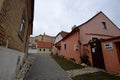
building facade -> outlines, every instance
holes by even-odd
[[[84,47],[84,51],[89,58],[90,59],[88,59],[91,64],[91,66],[100,68],[105,69],[112,72],[119,73],[120,73],[120,38],[119,36],[117,37],[111,38],[103,40],[95,40],[89,43],[90,44],[85,44]]]
[[[66,58],[72,60],[73,60],[77,63],[81,62],[80,61],[80,55],[79,50],[80,52],[79,48],[78,39],[78,31],[80,30],[76,29],[70,33],[65,37],[61,40],[63,41],[60,41],[61,45],[60,54]]]
[[[41,41],[46,42],[53,43],[55,38],[55,37],[47,35],[44,33],[42,36],[41,34],[39,35],[34,37],[30,37],[29,42],[29,47],[28,52],[31,53],[37,53],[37,48],[36,50],[37,46],[37,42]]]
[[[34,4],[34,0],[4,0],[0,0],[0,50],[0,56],[3,58],[0,58],[0,76],[1,80],[14,80],[15,76],[19,70],[22,65],[23,61],[25,61],[25,56],[27,55],[28,43],[29,37],[31,33],[32,35],[33,22]],[[7,65],[9,66],[4,66]],[[7,78],[6,76],[7,74]],[[2,62],[3,61],[5,62]]]
[[[53,43],[55,38],[56,37],[47,35],[46,36],[45,32],[42,36],[41,34],[39,35],[34,37],[30,37],[29,42],[33,44],[36,44],[38,40],[39,41],[42,41],[49,42]]]
[[[112,38],[105,40],[102,41],[101,44],[103,56],[105,67],[106,70],[114,72],[120,73],[120,36],[118,37]]]
[[[84,55],[87,55],[85,54],[89,55],[89,60],[92,60],[93,59],[91,55],[92,54],[86,54],[89,52],[94,51],[94,48],[92,51],[91,49],[85,50],[86,45],[85,47],[85,45],[91,43],[89,42],[93,43],[90,41],[93,41],[97,39],[100,40],[107,39],[119,36],[120,34],[120,30],[106,15],[102,12],[100,12],[94,16],[86,22],[80,25],[75,28],[64,38],[60,41],[61,45],[60,43],[61,50],[60,48],[60,54],[61,54],[68,59],[70,59],[74,60],[78,63],[81,63],[83,60]]]
[[[60,49],[61,47],[60,46],[61,42],[60,42],[68,33],[69,32],[62,31],[58,33],[55,38],[52,51],[53,51],[53,54],[57,54],[60,55]]]
[[[37,53],[45,54],[49,54],[52,53],[52,48],[53,44],[49,42],[39,41],[37,43]]]

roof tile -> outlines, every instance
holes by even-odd
[[[40,41],[37,42],[37,47],[40,48],[52,48],[52,43],[48,42]]]

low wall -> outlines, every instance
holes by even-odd
[[[20,67],[23,63],[24,53],[10,49],[4,47],[0,47],[0,80],[14,80],[17,72]]]

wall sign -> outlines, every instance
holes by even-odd
[[[112,50],[113,48],[113,44],[111,43],[105,43],[104,46],[104,48],[108,50]]]
[[[95,53],[95,48],[92,48],[92,53]]]

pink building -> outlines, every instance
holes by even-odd
[[[61,44],[60,54],[66,58],[69,59],[76,61],[78,64],[80,61],[80,48],[78,43],[79,37],[78,38],[79,34],[78,35],[79,31],[77,27],[76,29],[75,29],[66,36],[66,37],[62,39]]]
[[[93,45],[99,44],[100,44],[99,40],[106,39],[107,39],[115,37],[120,36],[120,30],[106,15],[102,12],[100,12],[94,16],[86,22],[80,25],[75,28],[64,38],[60,41],[61,43],[61,47],[60,51],[61,55],[63,55],[65,58],[74,60],[78,63],[82,62],[81,59],[84,55],[88,55],[90,61],[94,60],[93,59],[93,58],[97,58],[93,56],[96,56],[97,55],[95,55],[87,54],[90,53],[94,52],[92,53],[94,54],[95,50],[95,46]],[[98,61],[97,63],[101,63],[94,66],[96,67],[103,68],[104,70],[105,66],[103,56],[103,54],[99,55],[98,56],[101,56],[93,62]],[[86,49],[85,51],[86,44],[89,44],[90,43],[91,45],[92,46],[88,45],[87,51]],[[94,40],[98,40],[98,42],[95,44],[94,44]],[[102,53],[98,50],[97,53]],[[91,63],[91,65],[93,65],[92,61]],[[99,47],[98,47],[98,49],[101,49]]]
[[[53,54],[60,54],[60,42],[68,33],[69,32],[62,31],[58,33],[55,38],[54,43],[53,50]]]

